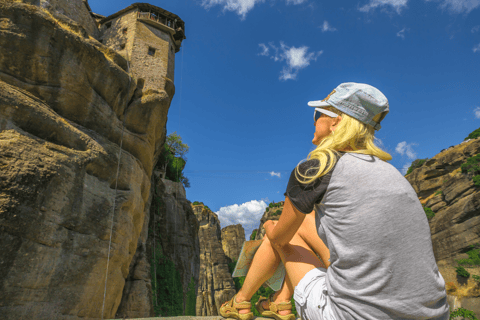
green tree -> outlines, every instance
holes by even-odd
[[[166,178],[175,182],[182,182],[185,187],[189,189],[190,185],[188,178],[184,176],[183,171],[187,160],[186,155],[189,150],[189,146],[183,143],[181,137],[175,132],[167,136],[165,144],[160,156],[157,166],[160,170],[165,170],[166,174]]]
[[[174,154],[174,156],[178,156],[185,160],[186,161],[187,159],[185,155],[189,150],[189,146],[183,143],[181,138],[175,131],[169,135],[168,135],[166,139],[166,143]]]

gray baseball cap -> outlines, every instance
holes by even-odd
[[[312,101],[308,102],[308,105],[312,107],[332,106],[350,116],[366,124],[373,126],[377,130],[381,129],[381,124],[372,120],[376,115],[389,110],[389,106],[388,101],[384,94],[376,88],[367,84],[348,82],[338,85],[324,100]]]

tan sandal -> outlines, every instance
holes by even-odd
[[[239,303],[237,303],[235,299],[236,295],[231,299],[231,300],[224,303],[220,308],[220,314],[225,318],[233,318],[241,320],[249,320],[254,318],[254,316],[253,312],[251,312],[244,314],[240,314],[237,309],[251,309],[251,303],[250,301],[246,301]]]
[[[278,314],[278,311],[287,310],[292,310],[292,306],[291,302],[287,302],[275,303],[272,301],[273,293],[269,298],[261,297],[255,305],[256,309],[262,315],[260,316],[266,317],[273,318],[277,320],[295,320],[295,315],[292,313],[286,315],[282,315]],[[262,301],[268,301],[269,305],[269,309],[264,309],[262,305]]]

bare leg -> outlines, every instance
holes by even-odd
[[[314,252],[304,239],[297,233],[288,244],[283,247],[278,252],[284,264],[291,283],[292,287],[296,287],[300,281],[305,275],[307,273],[313,269],[321,267],[325,267],[322,261],[318,258]]]
[[[273,275],[278,266],[280,261],[280,257],[276,251],[272,247],[270,242],[267,237],[264,237],[262,245],[259,248],[256,253],[253,261],[242,287],[237,294],[236,299],[237,302],[249,301],[253,295],[260,287],[267,280]],[[274,296],[274,302],[277,303],[287,301],[289,302],[293,294],[293,290],[287,276],[281,289]],[[278,313],[284,315],[291,313],[289,310],[283,310]],[[251,311],[248,309],[239,309],[239,313],[247,313]],[[268,304],[264,301],[263,307],[268,309]]]
[[[255,292],[259,289],[261,285],[273,275],[281,259],[279,254],[271,245],[267,237],[264,237],[264,241],[257,251],[242,288],[237,294],[236,299],[237,302],[249,301]],[[304,272],[300,279],[309,271],[315,268],[329,266],[328,260],[330,256],[328,249],[318,236],[315,225],[315,216],[312,211],[305,219],[290,244],[296,246],[300,245],[308,254],[300,273]],[[281,289],[274,295],[273,299],[275,303],[290,301],[293,294],[294,288],[300,280],[295,276],[296,282],[290,280],[288,268],[284,284]],[[249,313],[250,309],[240,309],[238,313]],[[290,313],[290,311],[286,310],[279,313],[282,315]],[[319,260],[313,251],[318,253],[323,261]],[[267,302],[263,302],[263,307],[268,308]],[[304,258],[301,256],[296,258]]]

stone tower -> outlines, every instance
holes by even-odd
[[[100,36],[99,41],[118,52],[129,61],[130,72],[141,82],[143,81],[143,89],[145,93],[148,89],[158,90],[164,90],[167,81],[173,83],[174,77],[175,55],[180,49],[182,41],[186,39],[184,21],[174,14],[163,9],[147,3],[135,3],[116,13],[104,18],[99,21]]]

